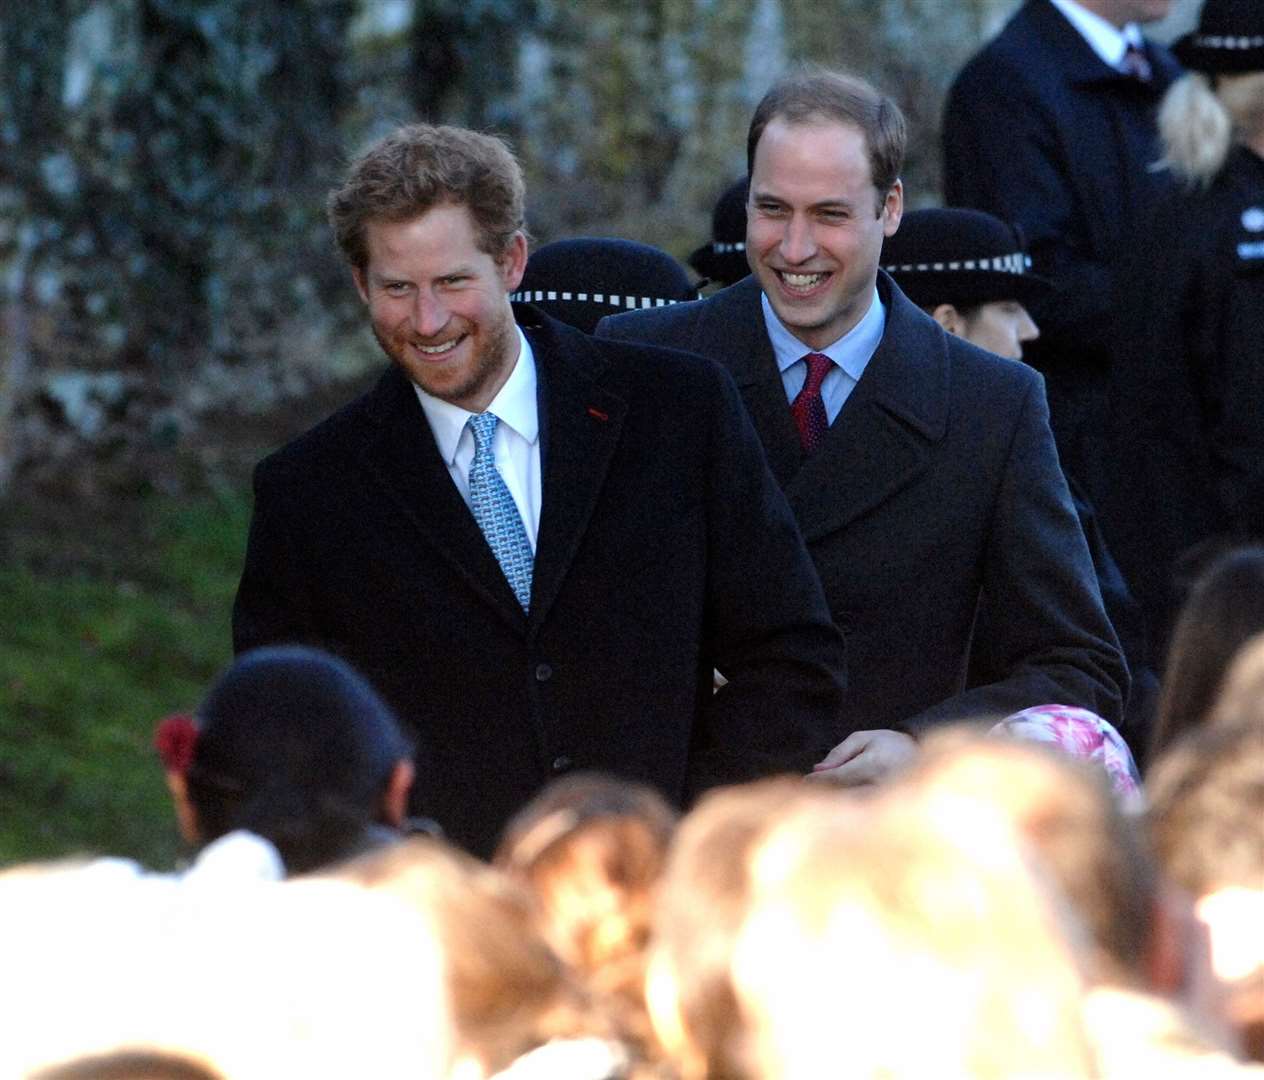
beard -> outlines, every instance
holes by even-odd
[[[471,403],[487,405],[512,370],[517,357],[516,341],[517,330],[511,316],[491,323],[473,324],[463,319],[458,337],[466,337],[454,348],[471,350],[471,355],[457,366],[430,365],[415,358],[411,347],[418,337],[407,329],[386,331],[372,323],[372,332],[383,352],[420,389],[434,397],[472,411]]]

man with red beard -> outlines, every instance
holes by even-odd
[[[679,804],[708,786],[811,765],[838,738],[845,655],[808,555],[731,381],[711,360],[644,346],[598,342],[510,299],[526,263],[522,173],[505,145],[493,137],[455,128],[412,125],[387,136],[357,160],[329,202],[330,220],[390,366],[376,388],[260,464],[246,562],[233,614],[236,650],[283,641],[318,643],[361,669],[396,710],[417,742],[413,811],[437,819],[455,840],[479,854],[489,853],[506,819],[553,776],[577,768],[602,770],[654,785]],[[711,694],[716,669],[728,683]]]

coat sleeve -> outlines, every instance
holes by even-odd
[[[1054,281],[1058,294],[1038,312],[1043,331],[1070,337],[1100,350],[1108,345],[1104,332],[1109,323],[1112,274],[1109,266],[1094,255],[1084,208],[1078,205],[1073,185],[1076,164],[1066,158],[1056,103],[1041,99],[1034,85],[1000,65],[970,66],[963,72],[948,97],[942,135],[945,204],[987,211],[1022,228],[1036,269]]]
[[[976,676],[987,680],[915,717],[907,726],[915,732],[942,721],[1006,715],[1038,704],[1063,704],[1087,708],[1118,727],[1129,688],[1129,675],[1115,633],[1106,614],[1090,556],[1054,447],[1041,380],[1033,372],[1018,414],[989,527],[973,651],[984,662],[975,668]]]
[[[709,362],[715,384],[710,413],[706,607],[704,655],[728,682],[701,704],[692,742],[687,785],[691,796],[708,787],[785,771],[806,772],[839,740],[846,669],[844,640],[831,619],[824,593],[789,506],[769,470],[761,446],[729,375]]]
[[[254,504],[243,570],[232,612],[233,649],[237,653],[270,644],[299,643],[324,646],[309,610],[309,591],[294,569],[304,564],[303,555],[295,549],[291,534],[297,525],[287,504],[295,493],[270,460],[256,467],[254,478]]]

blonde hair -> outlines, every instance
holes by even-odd
[[[1232,144],[1233,130],[1232,119],[1205,75],[1193,71],[1175,82],[1166,93],[1159,109],[1158,124],[1164,152],[1160,165],[1165,166],[1188,187],[1206,187],[1222,169]]]
[[[1178,179],[1190,188],[1207,187],[1223,167],[1235,138],[1254,138],[1264,127],[1264,72],[1253,72],[1240,75],[1220,75],[1214,88],[1208,77],[1200,72],[1190,72],[1173,84],[1164,96],[1158,115],[1158,124],[1164,152],[1158,166],[1169,168]]]
[[[1028,845],[1089,932],[1094,979],[1134,985],[1144,980],[1160,892],[1158,872],[1139,825],[1122,813],[1102,770],[1089,762],[1070,757],[1048,745],[982,737],[962,728],[937,733],[928,738],[918,762],[899,782],[910,800],[952,799],[975,804],[1002,816]]]
[[[734,949],[733,981],[752,1036],[753,1075],[805,1080],[822,1075],[822,1061],[845,1063],[846,1074],[903,1080],[928,1076],[991,1078],[1092,1076],[1091,1052],[1079,1012],[1084,988],[1060,899],[1025,858],[1020,839],[1000,820],[944,802],[907,805],[881,794],[871,805],[854,804],[841,814],[806,808],[765,837],[751,862],[752,904]]]

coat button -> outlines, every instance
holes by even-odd
[[[553,668],[547,663],[538,663],[535,669],[535,677],[536,681],[541,683],[549,681],[552,677],[553,673]]]
[[[555,773],[560,773],[570,769],[573,763],[571,758],[566,755],[559,755],[552,761],[552,768]]]

